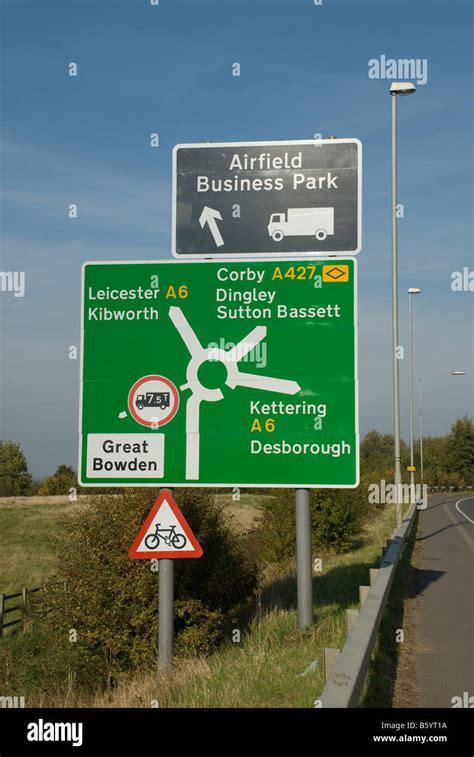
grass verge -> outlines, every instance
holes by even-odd
[[[57,687],[46,696],[37,691],[25,692],[29,706],[76,707],[191,707],[195,708],[242,707],[313,707],[324,686],[322,659],[324,647],[342,647],[346,637],[345,609],[358,606],[358,586],[368,583],[369,568],[374,566],[386,539],[392,534],[395,524],[393,507],[377,509],[352,550],[343,554],[321,554],[322,571],[314,577],[315,622],[311,628],[304,631],[297,629],[296,608],[296,585],[293,565],[269,568],[250,624],[235,629],[234,641],[230,640],[210,657],[177,660],[171,674],[165,676],[159,668],[122,675],[112,691],[86,695],[74,686],[74,681],[58,680]],[[58,518],[67,516],[68,508],[75,508],[78,504],[59,508],[46,505],[35,506],[28,515],[28,527],[35,536],[35,549],[42,544],[49,528],[60,525]],[[15,512],[17,520],[9,514],[11,533],[18,535],[19,525],[25,530],[25,512]],[[248,502],[249,516],[258,518],[258,502]],[[54,573],[54,561],[50,566],[47,559],[44,567]],[[24,573],[26,583],[37,580]],[[13,588],[19,587],[17,570]]]
[[[56,559],[50,543],[50,536],[53,530],[61,527],[61,522],[73,509],[83,505],[73,504],[51,504],[46,501],[44,504],[32,504],[28,503],[0,505],[0,527],[1,539],[0,562],[0,591],[7,593],[17,591],[24,587],[33,588],[39,586],[56,571]]]
[[[408,633],[404,623],[404,619],[407,603],[415,601],[414,578],[414,571],[411,560],[416,538],[418,519],[418,510],[415,515],[415,520],[405,543],[396,571],[381,623],[377,640],[361,700],[360,706],[370,708],[390,708],[394,706],[395,691],[398,671],[401,661],[404,667],[408,662],[404,655],[400,654],[404,638],[400,638],[400,632]],[[412,707],[415,699],[413,690],[408,698]],[[413,675],[409,675],[408,679],[413,687]]]
[[[383,544],[393,531],[395,523],[392,507],[379,511],[364,532],[357,546],[346,554],[322,557],[322,572],[314,578],[315,624],[305,631],[298,630],[296,620],[296,586],[291,566],[274,573],[262,590],[255,616],[247,629],[241,632],[241,642],[230,642],[210,657],[177,661],[172,674],[164,675],[158,669],[131,675],[121,681],[114,691],[94,697],[92,701],[74,701],[75,706],[122,707],[191,707],[195,708],[244,707],[312,707],[323,688],[322,652],[325,646],[342,647],[346,638],[345,609],[358,605],[358,585],[368,582],[369,568],[374,566]],[[64,701],[57,700],[52,706],[64,706]]]

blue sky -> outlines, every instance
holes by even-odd
[[[466,266],[472,271],[472,3],[454,0],[351,2],[326,0],[318,7],[311,0],[188,2],[163,0],[154,8],[148,0],[63,0],[35,2],[4,0],[0,3],[2,19],[1,132],[2,160],[1,270],[26,271],[26,293],[22,299],[0,292],[0,436],[21,442],[34,475],[50,474],[62,461],[76,466],[79,362],[67,359],[68,346],[79,344],[80,266],[84,260],[170,258],[171,204],[171,149],[180,142],[308,139],[317,134],[359,138],[364,145],[363,248],[359,256],[359,353],[361,430],[391,431],[390,222],[390,81],[368,79],[368,60],[379,57],[428,59],[428,80],[413,97],[399,100],[399,199],[406,213],[399,223],[400,342],[407,346],[407,287],[418,286],[424,291],[415,301],[415,375],[463,369],[472,377],[434,376],[426,380],[424,408],[426,434],[445,433],[456,416],[473,415],[472,292],[451,292],[451,273]],[[407,392],[408,360],[401,361],[402,433],[407,439]],[[73,221],[67,218],[67,205],[77,202],[79,217]],[[160,148],[149,147],[150,132],[159,132]],[[66,75],[70,61],[78,63],[78,77]],[[232,63],[240,62],[241,77],[232,76]]]

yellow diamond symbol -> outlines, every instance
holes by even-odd
[[[349,265],[323,265],[323,282],[349,282]]]

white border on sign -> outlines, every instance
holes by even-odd
[[[86,266],[95,265],[122,265],[197,264],[205,264],[205,260],[175,260],[99,261],[88,261],[83,263],[81,269],[81,317],[80,372],[79,423],[78,482],[80,486],[89,487],[119,488],[137,487],[148,488],[167,487],[210,488],[214,487],[263,488],[301,488],[356,489],[360,483],[360,443],[359,420],[359,389],[358,366],[358,260],[352,256],[345,257],[354,263],[354,352],[355,420],[356,466],[356,480],[354,484],[339,485],[306,483],[296,484],[251,483],[241,484],[237,482],[202,483],[193,481],[176,482],[158,481],[147,483],[147,479],[136,483],[112,483],[82,481],[82,450],[83,444],[82,421],[83,387],[84,317],[85,283],[85,272]],[[265,259],[269,262],[290,262],[294,263],[297,258],[272,256]],[[313,256],[314,261],[320,263],[327,261],[331,263],[335,262],[334,256],[319,258]],[[244,262],[241,257],[233,256],[232,260],[227,258],[226,262]],[[219,264],[218,259],[210,261]]]
[[[270,146],[278,146],[287,145],[291,146],[306,145],[312,145],[316,147],[323,144],[330,144],[353,143],[358,145],[358,175],[357,198],[358,205],[357,214],[357,250],[334,252],[329,251],[321,252],[315,251],[292,253],[287,252],[281,253],[281,257],[285,256],[296,259],[319,256],[326,258],[330,256],[345,257],[353,257],[361,251],[362,243],[362,142],[356,138],[341,138],[339,139],[303,140],[248,142],[222,142],[188,143],[177,144],[173,147],[172,160],[172,214],[171,249],[173,257],[184,260],[201,259],[214,260],[235,258],[238,253],[219,253],[215,252],[190,254],[176,252],[176,216],[177,194],[177,151],[182,148],[196,148]],[[269,258],[279,253],[251,252],[238,255],[239,259],[246,261],[250,259]]]

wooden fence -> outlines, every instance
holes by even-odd
[[[4,634],[4,629],[20,624],[23,626],[25,617],[25,613],[27,605],[28,595],[40,590],[40,586],[36,588],[24,588],[20,591],[12,593],[0,593],[0,639]],[[21,616],[9,621],[6,616],[12,613],[19,613]],[[12,600],[20,600],[13,604]]]

